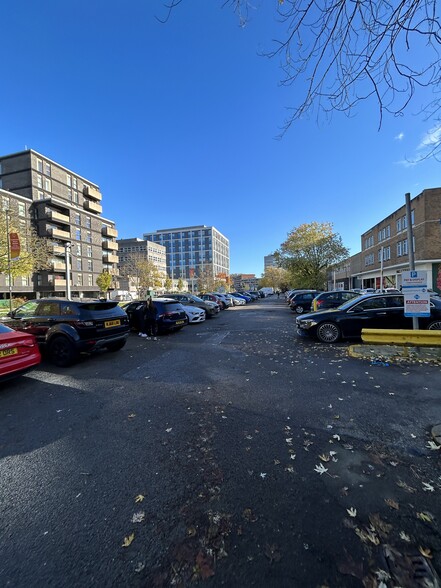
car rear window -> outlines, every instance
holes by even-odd
[[[157,308],[158,312],[181,312],[183,309],[181,303],[175,302],[154,302],[155,307]]]

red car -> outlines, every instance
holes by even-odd
[[[5,325],[0,324],[0,382],[13,377],[18,376],[26,372],[41,362],[41,357],[37,342],[33,335],[13,330]]]

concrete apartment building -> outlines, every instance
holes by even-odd
[[[44,296],[67,296],[67,272],[66,257],[70,251],[70,274],[71,296],[96,297],[100,293],[95,281],[102,270],[112,274],[114,287],[118,278],[117,233],[115,222],[102,216],[102,195],[98,185],[33,150],[26,150],[0,157],[0,183],[1,213],[6,214],[5,210],[16,211],[23,223],[32,224],[36,229],[39,236],[49,238],[52,248],[51,269],[38,272],[27,278],[18,278],[13,283],[13,296],[39,297]],[[4,274],[0,276],[0,296],[5,297],[9,287],[8,276]]]
[[[213,226],[199,225],[169,229],[162,229],[154,232],[142,234],[144,239],[162,245],[166,248],[167,266],[167,274],[173,280],[180,279],[190,281],[197,278],[200,272],[208,270],[212,272],[213,276],[222,275],[229,276],[230,270],[229,240]]]
[[[361,235],[361,251],[331,270],[328,275],[328,289],[367,288],[394,287],[399,289],[402,284],[401,273],[410,269],[407,227],[406,205],[402,206]],[[428,287],[441,293],[441,188],[425,189],[410,201],[413,236],[413,246],[416,270],[427,271]]]
[[[133,263],[138,259],[148,260],[155,264],[160,274],[164,275],[164,281],[167,273],[166,254],[166,249],[163,245],[142,239],[138,238],[130,238],[128,239],[121,239],[117,240],[118,246],[118,267],[120,276],[119,281],[120,289],[128,291],[135,297],[137,293],[137,289],[136,276],[126,278],[128,266],[133,266]]]

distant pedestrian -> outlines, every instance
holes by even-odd
[[[277,291],[277,296],[278,300],[280,296],[280,292],[278,289]]]
[[[156,314],[156,308],[153,303],[152,298],[149,298],[146,305],[145,310],[145,322],[147,337],[149,339],[157,340],[158,327],[157,323]]]
[[[138,336],[145,338],[147,337],[146,328],[146,302],[140,302],[136,307],[134,312],[136,319],[139,331]]]

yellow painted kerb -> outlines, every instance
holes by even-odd
[[[413,346],[427,346],[434,347],[441,346],[441,331],[414,330],[384,329],[362,329],[362,339],[364,343],[383,344],[410,345]]]

